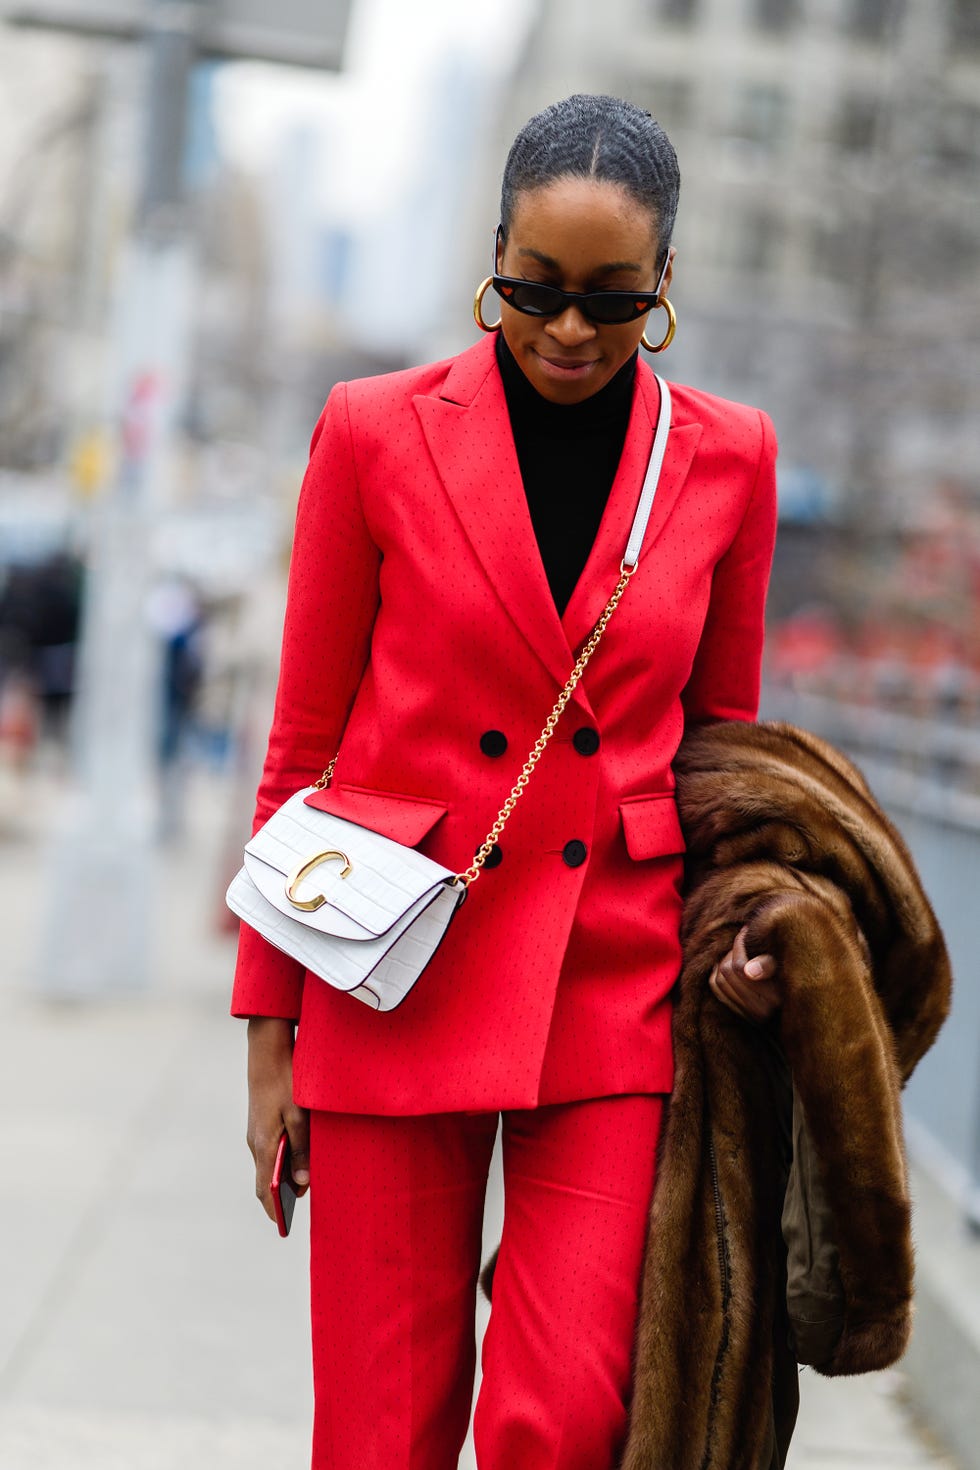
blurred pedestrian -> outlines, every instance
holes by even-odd
[[[66,738],[68,717],[75,686],[75,668],[82,596],[83,568],[79,558],[68,552],[57,552],[38,567],[35,577],[35,604],[37,612],[33,634],[37,675],[47,731],[58,740]]]
[[[636,574],[505,835],[421,979],[393,1013],[378,1013],[333,989],[243,924],[231,1010],[249,1020],[249,1134],[259,1198],[270,1217],[273,1156],[285,1128],[300,1193],[310,1185],[316,1468],[455,1466],[467,1428],[474,1375],[474,1310],[486,1176],[501,1119],[506,1209],[473,1433],[480,1470],[609,1470],[625,1440],[638,1287],[664,1102],[672,1087],[671,992],[679,971],[683,845],[670,762],[690,721],[756,719],[765,603],[775,529],[775,433],[765,413],[674,385],[671,405],[638,348],[660,353],[674,337],[672,234],[680,184],[675,150],[650,114],[615,98],[576,95],[539,113],[519,133],[506,162],[492,269],[474,304],[485,338],[450,361],[334,387],[316,427],[296,518],[278,693],[253,828],[338,757],[320,804],[455,867],[471,862],[616,584],[661,414],[670,413],[666,454]],[[742,934],[711,980],[718,999],[758,1023],[778,1006],[774,960],[747,952]],[[499,323],[484,318],[491,289],[500,302]]]
[[[197,591],[185,578],[168,575],[151,590],[147,600],[147,620],[162,645],[158,709],[158,761],[160,776],[160,803],[157,832],[165,840],[179,835],[183,827],[183,797],[187,758],[187,747],[203,676],[203,611]]]
[[[64,742],[74,685],[76,652],[79,628],[83,569],[80,560],[68,551],[58,551],[38,563],[10,567],[0,595],[0,685],[6,689],[4,730],[13,723],[19,729],[22,754],[26,754],[44,736]],[[33,732],[29,745],[24,743],[26,704],[35,706],[30,722]]]
[[[6,761],[15,772],[22,773],[28,768],[40,735],[41,711],[35,664],[33,635],[34,619],[33,568],[16,566],[7,568],[0,594],[0,744]]]

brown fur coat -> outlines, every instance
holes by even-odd
[[[623,1470],[764,1470],[783,1465],[797,1407],[797,1362],[808,1362],[827,1375],[883,1368],[902,1355],[911,1325],[912,1251],[899,1092],[947,1014],[951,979],[943,940],[905,844],[881,811],[857,769],[828,744],[789,725],[722,723],[689,732],[675,762],[678,801],[688,846],[683,965],[674,1020],[676,1072],[650,1224],[637,1337],[633,1407]],[[753,1028],[714,1000],[706,979],[746,921],[748,952],[775,955],[784,999],[775,1027]]]
[[[798,1362],[830,1375],[882,1369],[903,1354],[910,1330],[913,1261],[899,1092],[947,1015],[951,981],[945,945],[905,844],[875,802],[858,770],[828,743],[789,725],[721,722],[689,731],[675,760],[678,804],[688,848],[682,967],[674,1012],[676,1076],[663,1136],[642,1278],[631,1417],[621,1470],[776,1470],[783,1465],[796,1416]],[[746,1023],[714,998],[707,979],[744,923],[749,923],[748,952],[775,955],[783,998],[781,1013],[763,1028]]]

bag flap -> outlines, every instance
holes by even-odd
[[[308,806],[340,816],[368,827],[377,832],[407,846],[415,846],[448,810],[448,804],[430,799],[342,784],[333,784],[325,790],[311,789],[303,802]]]
[[[351,938],[376,937],[386,932],[407,909],[430,890],[454,874],[411,847],[335,813],[307,804],[306,797],[328,795],[308,787],[294,794],[252,837],[245,847],[245,866],[257,887],[281,913],[321,931]],[[299,910],[286,895],[286,877],[302,864],[327,851],[342,855],[319,862],[297,885],[296,896],[304,900],[322,894],[326,901],[315,910]],[[445,809],[426,801],[425,820],[430,828]],[[345,860],[351,869],[344,878]]]
[[[364,941],[377,939],[379,936],[329,903],[322,904],[318,909],[306,911],[297,910],[289,901],[286,895],[287,878],[278,867],[262,860],[255,852],[249,850],[250,844],[244,852],[244,871],[261,896],[284,917],[301,921],[305,927],[334,937]],[[318,891],[325,891],[329,885],[328,868],[323,866],[316,869],[309,880],[301,885],[300,896],[311,897]]]
[[[686,847],[673,791],[639,795],[622,799],[620,809],[627,848],[631,857],[637,860],[682,853]]]

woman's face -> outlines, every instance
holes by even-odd
[[[657,286],[659,245],[655,218],[620,185],[606,181],[569,177],[517,194],[509,233],[498,249],[497,272],[563,288],[568,291],[629,290],[652,291]],[[590,322],[576,305],[550,318],[526,315],[501,302],[501,329],[509,349],[534,387],[546,398],[559,404],[573,404],[589,397],[607,384],[638,347],[648,317],[615,326]],[[668,266],[663,291],[669,286],[673,266]]]

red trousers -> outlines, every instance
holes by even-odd
[[[311,1273],[315,1403],[313,1470],[455,1470],[468,1425],[475,1371],[475,1307],[486,1183],[498,1120],[497,1112],[385,1116],[316,1112],[311,1113]],[[482,1355],[483,1378],[473,1418],[479,1470],[613,1470],[625,1437],[639,1282],[663,1103],[660,1095],[624,1095],[502,1113],[505,1220]]]

